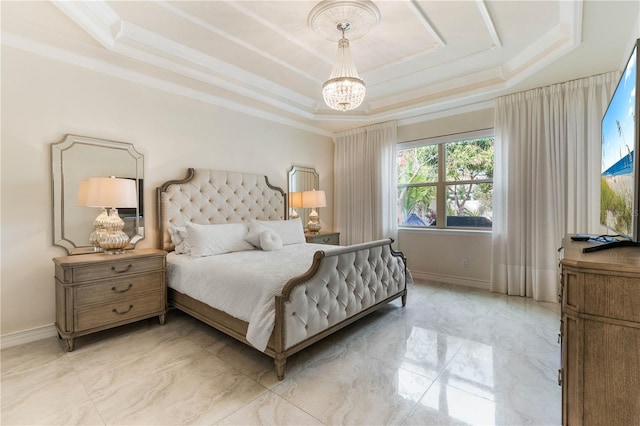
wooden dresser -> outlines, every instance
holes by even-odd
[[[321,232],[323,231],[316,233],[309,232],[305,233],[305,239],[307,243],[323,244],[334,245],[340,245],[339,240],[340,232]]]
[[[64,340],[68,352],[75,348],[73,338],[158,315],[160,323],[164,324],[167,307],[167,293],[165,279],[165,251],[154,249],[139,249],[116,255],[98,254],[79,255],[54,258],[56,298],[56,327],[60,337]]]
[[[567,238],[563,242],[563,254],[561,262],[562,274],[560,297],[562,308],[561,328],[560,332],[562,365],[559,374],[559,381],[562,386],[562,421],[564,425],[640,425],[640,248],[620,248],[582,254],[582,248],[591,244],[586,242],[574,242]]]

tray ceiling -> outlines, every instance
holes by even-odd
[[[27,2],[2,6],[3,43],[187,96],[324,134],[369,123],[395,119],[410,122],[448,113],[489,106],[496,95],[619,69],[633,38],[640,14],[638,2],[558,1],[376,1],[382,21],[363,37],[350,42],[356,66],[368,89],[364,104],[347,114],[328,109],[322,100],[321,87],[330,74],[338,44],[321,37],[307,26],[307,16],[317,1],[256,1],[74,1]]]

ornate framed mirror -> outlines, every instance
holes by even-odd
[[[52,164],[53,243],[63,247],[72,255],[94,252],[88,237],[94,229],[94,221],[100,209],[78,205],[78,196],[81,181],[94,177],[106,177],[113,176],[122,178],[135,179],[138,198],[137,208],[119,209],[119,214],[126,224],[123,230],[130,238],[130,249],[145,235],[144,222],[143,185],[143,156],[129,143],[97,139],[73,135],[68,135],[60,142],[51,144]]]
[[[304,226],[309,222],[309,217],[310,209],[300,208],[295,208],[295,197],[291,197],[291,193],[299,193],[312,190],[319,190],[319,176],[316,170],[310,167],[296,166],[294,164],[288,172],[289,218],[292,214],[294,208],[295,209]]]

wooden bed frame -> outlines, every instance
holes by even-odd
[[[283,380],[286,358],[376,310],[385,304],[400,297],[406,306],[406,261],[403,255],[391,248],[392,239],[337,248],[329,253],[322,251],[315,252],[312,267],[305,273],[291,279],[285,284],[280,295],[276,296],[275,327],[264,353],[274,359],[278,379]],[[168,251],[175,249],[168,231],[169,225],[184,226],[188,223],[210,224],[248,221],[252,219],[263,220],[287,220],[287,196],[281,189],[270,185],[266,176],[253,174],[189,168],[185,179],[166,182],[157,191],[158,217],[162,249]],[[245,337],[248,323],[174,290],[169,287],[168,300],[170,305],[249,345]]]

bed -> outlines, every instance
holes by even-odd
[[[263,352],[274,359],[278,379],[284,379],[286,358],[376,310],[395,299],[401,299],[402,306],[406,306],[407,288],[406,261],[402,253],[391,249],[392,239],[387,239],[349,246],[326,246],[304,243],[301,224],[288,220],[287,198],[282,189],[272,186],[265,175],[189,168],[185,179],[168,181],[157,189],[157,198],[161,248],[167,252],[168,301],[170,305]],[[238,234],[245,231],[246,241],[240,242],[224,235]],[[235,289],[260,293],[256,295],[233,296]],[[191,234],[191,249],[185,250],[183,238]],[[204,243],[192,243],[196,235],[205,235]],[[232,239],[234,250],[219,246]],[[196,286],[203,273],[210,282]],[[249,240],[252,246],[237,248]],[[221,228],[227,234],[214,234]],[[251,271],[262,274],[252,278]],[[260,311],[261,318],[253,318]]]

